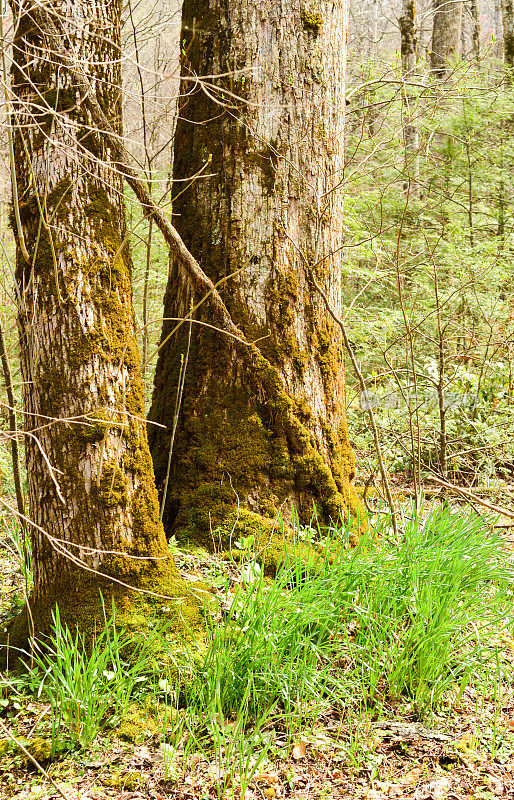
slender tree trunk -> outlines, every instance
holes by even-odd
[[[405,85],[403,92],[404,112],[405,171],[408,182],[408,191],[411,196],[419,196],[419,160],[418,156],[419,144],[418,128],[413,120],[413,99],[409,93],[408,89]],[[401,52],[402,74],[406,81],[412,80],[417,61],[417,48],[415,14],[415,0],[403,0],[402,15],[399,20],[401,40]]]
[[[8,403],[8,412],[11,440],[11,451],[13,474],[18,514],[24,516],[25,514],[24,501],[21,478],[18,441],[18,428],[16,416],[16,401],[13,388],[12,373],[2,324],[0,320],[0,356]],[[24,525],[23,520],[20,524]]]
[[[463,0],[434,0],[434,13],[431,52],[431,68],[436,77],[444,77],[450,70],[452,61],[461,55],[461,34],[463,7]]]
[[[20,337],[26,423],[26,456],[35,584],[30,603],[37,630],[44,630],[57,599],[63,617],[87,627],[98,610],[98,588],[105,594],[129,594],[125,586],[156,587],[174,576],[160,519],[144,419],[144,398],[131,295],[130,254],[127,247],[123,188],[111,148],[92,123],[75,76],[50,49],[45,32],[50,17],[62,36],[67,51],[90,78],[98,102],[121,137],[120,0],[55,0],[51,13],[35,2],[11,2],[16,27],[12,75],[14,140],[22,232],[30,261],[24,259],[17,235],[17,280],[24,307],[20,315]]]
[[[277,391],[272,399],[264,375],[249,369],[240,345],[223,335],[194,323],[181,411],[175,440],[164,514],[165,528],[205,543],[232,531],[229,524],[219,527],[239,507],[236,519],[254,520],[273,519],[280,509],[287,518],[292,501],[303,520],[309,520],[314,504],[327,521],[357,507],[349,482],[355,468],[346,428],[341,335],[308,281],[312,264],[335,310],[340,311],[345,48],[347,10],[345,0],[324,0],[311,9],[297,0],[211,3],[206,0],[185,0],[182,21],[182,96],[175,139],[174,180],[179,181],[173,209],[180,235],[215,283],[238,271],[219,289],[234,321],[277,371]],[[159,488],[165,485],[177,386],[188,339],[188,325],[168,339],[175,322],[164,323],[150,419],[167,426],[167,431],[150,426],[150,439]],[[199,298],[172,261],[165,299],[165,317],[183,317]],[[229,73],[203,89],[193,76]],[[185,192],[185,180],[196,174],[209,162],[210,177],[193,180]],[[197,322],[219,324],[208,311],[199,310]]]
[[[501,0],[494,0],[494,20],[495,42],[494,55],[498,58],[502,58],[503,54],[503,28],[502,19]]]
[[[501,6],[503,29],[504,54],[505,64],[512,70],[514,70],[514,4],[513,0],[501,0]]]
[[[372,59],[377,58],[378,52],[378,21],[379,13],[378,0],[371,0],[372,12],[372,30],[371,49],[370,54]]]
[[[474,56],[478,67],[480,66],[480,5],[479,0],[470,0],[470,9],[472,21],[472,39]]]

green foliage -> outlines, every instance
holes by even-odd
[[[500,685],[511,682],[512,670],[502,655],[503,640],[512,634],[512,562],[506,558],[501,538],[485,519],[440,507],[421,520],[407,510],[401,521],[401,539],[393,542],[387,515],[354,548],[348,547],[349,531],[334,529],[324,543],[325,557],[307,562],[292,552],[273,582],[258,572],[248,581],[243,572],[250,564],[252,541],[240,540],[242,560],[236,592],[226,591],[230,604],[206,611],[208,634],[204,644],[172,641],[161,631],[119,634],[112,615],[89,648],[81,636],[63,627],[57,613],[49,642],[35,652],[34,664],[27,675],[1,681],[0,711],[16,713],[34,696],[51,703],[51,721],[38,722],[37,740],[50,742],[49,758],[69,748],[89,745],[102,730],[113,729],[119,737],[133,741],[162,731],[164,771],[168,781],[183,779],[201,757],[211,765],[207,779],[221,799],[235,785],[242,798],[251,778],[275,757],[285,758],[296,740],[315,736],[316,720],[331,709],[352,732],[345,744],[339,743],[346,762],[378,772],[377,757],[355,722],[364,709],[377,717],[408,701],[421,716],[441,707],[448,698],[458,703],[466,688],[476,693],[478,714],[481,696],[492,696],[497,710],[484,734],[489,751],[501,753],[504,733],[496,720],[506,702]],[[307,543],[315,531],[307,529],[300,534]]]
[[[512,356],[514,272],[514,196],[509,175],[514,154],[513,95],[491,65],[479,73],[468,66],[456,74],[456,81],[443,94],[420,74],[416,87],[409,88],[409,116],[419,135],[418,174],[404,147],[405,106],[402,93],[390,84],[379,85],[356,101],[349,118],[345,223],[347,238],[343,274],[344,303],[349,307],[347,327],[369,388],[381,397],[395,393],[399,400],[395,408],[387,402],[377,409],[377,418],[392,469],[411,470],[412,456],[409,428],[411,422],[419,436],[423,464],[439,469],[441,422],[436,395],[442,358],[445,372],[441,380],[446,399],[447,461],[455,476],[494,476],[506,464],[514,464]],[[350,392],[349,428],[362,457],[359,464],[363,473],[375,463],[366,416],[358,408],[356,397]],[[468,393],[468,402],[452,403],[452,396]]]
[[[433,707],[456,681],[476,679],[489,658],[487,639],[509,619],[511,565],[504,560],[501,539],[476,516],[464,517],[442,508],[433,512],[426,520],[406,519],[402,542],[390,542],[386,535],[388,520],[362,539],[357,548],[343,550],[335,538],[327,542],[327,556],[338,548],[337,558],[307,565],[299,562],[281,571],[270,588],[261,578],[235,596],[224,626],[212,628],[210,645],[190,684],[189,695],[208,707],[217,697],[225,714],[236,710],[250,685],[249,705],[259,713],[278,704],[287,715],[328,695],[337,696],[343,705],[358,690],[367,702],[377,703],[380,698],[410,697],[421,710]]]

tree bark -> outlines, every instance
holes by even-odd
[[[502,58],[503,52],[503,28],[502,19],[501,0],[494,0],[494,36],[495,40],[494,55],[498,58]]]
[[[503,29],[504,57],[506,66],[513,70],[514,70],[514,5],[513,0],[501,0],[501,6]]]
[[[480,5],[479,0],[470,0],[470,10],[472,22],[472,35],[473,53],[478,67],[480,67]]]
[[[72,5],[61,0],[53,4],[51,35],[44,30],[49,18],[39,3],[10,0],[16,25],[12,77],[14,141],[21,230],[17,232],[17,280],[23,303],[19,317],[26,428],[26,458],[35,586],[29,603],[37,632],[46,629],[52,609],[58,599],[62,618],[90,627],[99,608],[99,593],[136,597],[128,587],[166,593],[176,575],[159,518],[157,497],[144,420],[144,398],[131,295],[131,259],[127,246],[123,186],[109,139],[93,123],[76,75],[50,44],[57,26],[66,52],[89,78],[97,102],[121,138],[120,0],[76,0]],[[23,258],[21,233],[30,259]]]
[[[178,233],[215,283],[238,271],[220,290],[233,321],[277,372],[277,389],[271,393],[269,377],[250,367],[243,345],[195,322],[163,516],[166,529],[206,544],[231,528],[221,524],[239,507],[238,519],[273,519],[279,510],[289,517],[291,501],[304,521],[310,518],[314,501],[325,520],[356,508],[349,482],[355,469],[346,429],[341,335],[310,286],[308,266],[312,264],[336,311],[341,309],[341,253],[345,52],[347,10],[345,0],[324,1],[311,8],[295,0],[214,3],[207,0],[185,0],[182,21],[182,94],[175,140],[174,178],[177,188],[173,207]],[[166,432],[151,425],[149,433],[158,486],[165,486],[177,387],[188,338],[187,324],[168,339],[175,322],[166,321],[163,328],[150,419],[166,426]],[[172,260],[165,300],[166,318],[182,318],[201,297]],[[201,308],[196,321],[222,326],[223,320]],[[202,87],[194,76],[226,74]],[[190,180],[203,169],[212,176]]]
[[[434,13],[431,52],[431,69],[436,77],[442,78],[451,70],[451,61],[461,56],[461,35],[463,4],[463,0],[434,0]]]
[[[419,196],[419,160],[418,156],[419,144],[419,139],[417,127],[413,119],[413,99],[409,93],[406,85],[403,90],[404,116],[405,168],[409,195],[415,197]],[[415,10],[415,0],[403,0],[402,15],[399,19],[399,23],[401,39],[401,52],[402,74],[406,81],[412,80],[417,61],[417,48]]]

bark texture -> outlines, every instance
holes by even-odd
[[[98,589],[128,595],[128,590],[96,574],[101,572],[133,587],[155,586],[175,577],[158,513],[158,504],[144,420],[144,402],[131,293],[130,254],[127,249],[123,189],[111,148],[92,123],[75,76],[52,51],[44,31],[47,18],[39,3],[11,1],[16,26],[12,75],[14,140],[21,231],[17,230],[17,279],[23,303],[19,317],[27,442],[26,455],[35,583],[30,605],[37,629],[45,629],[51,608],[58,599],[63,617],[83,623],[87,606],[98,607]],[[121,136],[120,0],[61,0],[53,4],[52,21],[62,35],[66,50],[89,76],[97,100],[117,133]],[[30,261],[23,258],[21,232]]]
[[[513,0],[501,0],[501,6],[503,29],[504,55],[505,63],[510,69],[514,70],[514,4]]]
[[[419,196],[419,160],[418,156],[419,144],[418,130],[414,120],[413,99],[408,90],[408,86],[405,86],[403,91],[404,109],[404,131],[406,176],[408,181],[408,191],[410,196]],[[412,80],[417,62],[417,46],[415,12],[415,0],[403,0],[402,15],[399,19],[399,23],[401,39],[401,52],[402,74],[406,82]]]
[[[470,11],[472,23],[472,40],[474,57],[478,66],[480,66],[480,5],[479,0],[470,0]]]
[[[463,9],[463,0],[434,0],[434,15],[431,48],[431,68],[436,77],[444,77],[451,68],[451,62],[461,55],[461,36]]]
[[[178,232],[214,283],[237,271],[219,290],[234,321],[277,371],[277,388],[272,398],[257,370],[250,368],[242,347],[229,338],[194,323],[164,513],[165,528],[207,543],[234,508],[245,509],[246,519],[273,518],[281,507],[287,517],[291,500],[304,519],[312,513],[313,500],[327,520],[348,509],[354,463],[345,426],[342,338],[309,285],[308,268],[312,263],[336,310],[341,310],[341,249],[345,53],[347,8],[345,0],[323,0],[312,7],[295,0],[237,1],[185,0],[182,21],[182,94],[175,140],[174,178],[177,188],[173,208]],[[168,427],[166,431],[150,425],[149,434],[159,489],[165,484],[181,362],[187,350],[188,324],[167,341],[175,322],[164,324],[150,418]],[[165,300],[165,317],[183,317],[199,297],[172,260]],[[220,320],[200,308],[197,321],[220,325]],[[229,74],[201,85],[194,76]],[[200,170],[212,175],[191,181]]]

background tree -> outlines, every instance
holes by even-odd
[[[312,291],[309,278],[311,264],[337,311],[341,302],[340,262],[342,202],[346,8],[344,2],[322,2],[311,8],[293,0],[263,7],[255,2],[218,4],[185,0],[182,19],[183,85],[175,142],[174,178],[178,187],[173,207],[179,233],[214,283],[232,276],[220,290],[234,321],[275,370],[280,392],[272,398],[260,374],[242,359],[240,345],[212,329],[193,323],[191,335],[186,324],[170,339],[173,319],[185,316],[198,297],[172,261],[165,301],[165,318],[150,418],[168,429],[150,428],[150,440],[159,489],[167,488],[163,520],[167,528],[208,543],[213,529],[228,517],[224,530],[230,532],[233,519],[258,522],[258,515],[272,520],[280,508],[287,517],[292,500],[305,521],[311,516],[313,500],[325,519],[335,518],[353,504],[350,483],[355,468],[346,430],[341,337]],[[177,386],[184,377],[183,398],[168,476],[170,441],[177,409]],[[220,324],[210,311],[200,310],[197,323]],[[217,81],[196,79],[201,76],[222,75]],[[211,176],[192,179],[207,168]]]
[[[501,0],[501,5],[503,28],[504,56],[506,64],[509,68],[514,69],[514,5],[512,0]]]
[[[161,525],[144,420],[144,399],[131,296],[131,259],[127,244],[123,188],[112,147],[92,121],[86,98],[91,91],[117,134],[121,137],[120,3],[107,0],[54,5],[52,15],[39,4],[11,2],[15,25],[12,78],[14,141],[17,194],[14,198],[17,253],[17,281],[21,303],[19,319],[26,430],[26,457],[35,587],[29,605],[37,631],[44,629],[57,598],[63,618],[87,624],[87,614],[99,608],[98,590],[128,596],[128,586],[162,588],[174,574]],[[82,82],[68,67],[68,59],[73,60],[85,76]],[[60,37],[66,57],[55,49]]]
[[[434,11],[431,48],[431,68],[436,76],[443,77],[450,69],[452,59],[458,58],[461,53],[461,37],[463,6],[462,0],[434,0]]]
[[[404,0],[402,6],[402,15],[399,19],[399,23],[401,40],[400,44],[402,76],[407,83],[413,79],[417,61],[416,14],[416,7],[415,0]],[[405,113],[405,127],[404,131],[406,172],[408,177],[408,191],[415,197],[418,193],[419,189],[418,185],[419,169],[418,157],[419,139],[416,125],[413,118],[415,114],[414,107],[414,100],[406,85],[404,89]]]

